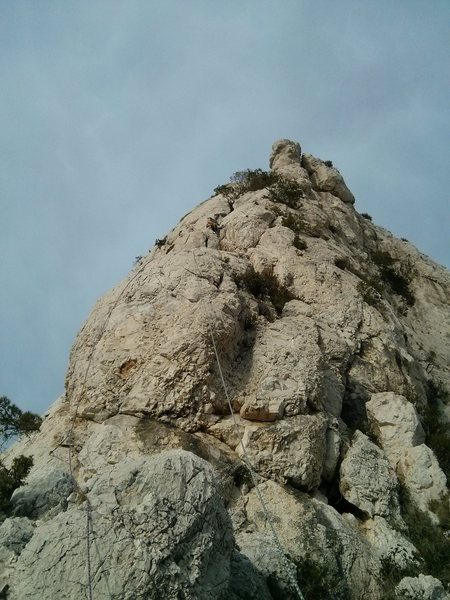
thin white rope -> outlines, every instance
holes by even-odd
[[[211,321],[207,312],[205,311],[206,318],[222,385],[229,409],[242,451],[243,458],[251,477],[257,496],[262,508],[277,550],[284,565],[292,585],[299,599],[305,600],[298,585],[294,568],[287,558],[274,526],[272,518],[265,502],[261,491],[258,486],[257,475],[250,462],[246,448],[241,437],[222,369]],[[91,350],[81,386],[81,390],[76,404],[69,431],[67,432],[69,472],[76,491],[80,493],[81,489],[74,475],[73,466],[73,454],[75,422],[86,385],[88,375],[96,348],[105,331],[112,314],[126,290],[146,266],[144,263],[130,279],[120,292],[110,309]],[[92,600],[93,595],[90,548],[91,544],[91,536],[94,532],[92,526],[92,508],[88,497],[86,497],[86,535],[87,587],[88,600]],[[200,272],[194,250],[193,255],[198,277]],[[95,537],[92,538],[95,544]]]
[[[274,526],[272,517],[268,509],[260,489],[259,488],[257,479],[259,476],[253,468],[248,455],[247,450],[242,438],[232,405],[223,373],[211,321],[208,311],[204,310],[212,343],[222,385],[232,419],[242,452],[243,458],[251,477],[257,496],[262,508],[277,550],[284,565],[289,578],[299,600],[305,600],[298,585],[296,573],[294,575],[294,568],[291,562],[287,559],[286,555]],[[193,256],[198,278],[200,272],[194,249]],[[203,298],[199,301],[202,302]]]
[[[93,596],[92,584],[91,561],[90,547],[91,545],[90,541],[91,539],[91,531],[93,534],[92,525],[92,511],[90,502],[88,498],[86,498],[86,540],[87,550],[86,554],[87,568],[88,590],[88,600],[92,600]]]

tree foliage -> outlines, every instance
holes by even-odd
[[[0,396],[0,438],[6,441],[12,437],[16,437],[22,434],[27,434],[39,429],[42,419],[36,414],[26,411],[24,412],[14,404],[5,396]]]
[[[38,430],[41,424],[42,420],[38,415],[27,411],[23,411],[14,404],[5,396],[0,396],[0,444],[6,442],[12,438],[17,437],[23,434],[27,435],[34,431]],[[11,497],[15,489],[22,485],[32,466],[33,460],[31,456],[20,455],[13,460],[10,468],[6,467],[0,459],[0,515],[6,516],[10,513],[11,507]]]

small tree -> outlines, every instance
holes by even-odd
[[[26,411],[24,412],[15,405],[5,396],[0,396],[0,438],[6,441],[12,437],[16,437],[22,434],[27,434],[39,430],[42,420],[39,415]]]
[[[39,430],[42,420],[39,415],[26,411],[24,412],[15,405],[5,396],[0,396],[0,444],[4,443],[12,438]],[[9,514],[11,507],[10,499],[14,490],[22,485],[31,468],[33,463],[33,458],[22,455],[14,459],[10,468],[6,467],[0,459],[0,515],[6,516]]]

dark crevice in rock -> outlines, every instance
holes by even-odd
[[[345,513],[349,513],[355,516],[358,520],[363,521],[367,520],[368,517],[366,513],[344,498],[339,487],[339,468],[337,468],[335,476],[329,484],[322,486],[321,491],[327,496],[329,505],[331,506],[341,514]]]

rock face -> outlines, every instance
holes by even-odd
[[[124,461],[90,481],[88,494],[92,499],[93,525],[95,529],[95,547],[92,553],[91,568],[93,573],[92,588],[94,597],[155,598],[199,597],[212,599],[224,597],[229,585],[231,556],[234,551],[231,524],[219,494],[220,484],[211,466],[191,453],[178,450],[171,450],[152,457]],[[78,599],[86,595],[86,585],[83,581],[86,555],[82,533],[85,528],[85,516],[83,506],[77,506],[75,497],[71,507],[38,529],[18,559],[12,580],[13,598],[60,597]],[[66,573],[71,573],[69,586]],[[36,577],[27,576],[31,571]]]
[[[342,462],[340,472],[340,490],[344,498],[370,517],[379,516],[394,519],[398,519],[400,515],[397,491],[397,480],[383,452],[360,431],[356,431],[353,437],[352,443]]]
[[[410,593],[435,593],[449,583],[447,571],[437,569],[420,541],[411,542],[411,510],[424,528],[430,517],[439,553],[446,552],[445,524],[446,480],[438,459],[448,408],[444,391],[450,384],[450,277],[447,271],[357,213],[343,177],[330,163],[302,153],[298,143],[283,139],[273,144],[269,172],[244,172],[191,212],[135,266],[127,278],[98,301],[72,347],[64,393],[48,413],[38,434],[18,442],[5,457],[6,463],[21,454],[34,455],[34,466],[25,485],[13,494],[11,514],[0,528],[0,593],[11,599],[84,598],[91,587],[94,598],[278,599],[303,597],[375,600]]]
[[[396,588],[396,597],[406,600],[448,600],[449,596],[445,591],[440,581],[430,576],[425,576],[421,574],[417,577],[405,577]]]
[[[403,396],[390,392],[372,394],[370,401],[366,405],[369,420],[380,444],[394,467],[403,456],[406,448],[417,446],[425,441],[425,434],[414,406]]]

